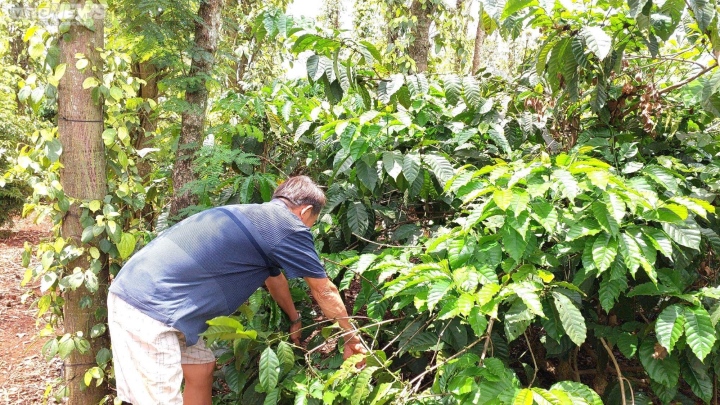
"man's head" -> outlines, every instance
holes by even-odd
[[[283,200],[295,215],[297,215],[306,226],[311,227],[315,222],[326,202],[326,198],[322,189],[307,176],[296,176],[290,178],[279,186],[274,192],[273,197]]]

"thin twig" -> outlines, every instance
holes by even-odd
[[[480,366],[482,366],[485,358],[487,354],[491,340],[491,335],[494,323],[495,318],[491,318],[488,324],[486,335],[487,336],[487,340],[485,343],[480,359]]]
[[[685,80],[682,81],[663,89],[660,90],[656,93],[661,94],[666,93],[672,91],[689,83],[716,67],[718,65],[711,65],[701,70],[701,71]]]
[[[613,363],[618,376],[618,380],[620,384],[620,388],[622,400],[622,405],[627,405],[626,400],[624,384],[624,378],[621,373],[620,368],[617,362],[617,360],[608,344],[605,339],[606,338],[600,337],[601,343],[602,343],[609,355]],[[633,403],[634,401],[634,395],[633,397]]]
[[[534,373],[532,379],[528,384],[528,388],[531,388],[536,378],[538,371],[538,367],[534,353],[532,349],[531,344],[527,335],[527,334],[526,330],[523,334],[526,340],[528,348],[530,352],[534,367]]]
[[[424,376],[442,366],[446,364],[450,361],[460,356],[469,350],[481,341],[485,339],[490,340],[489,336],[483,336],[478,339],[460,351],[454,354],[446,359],[442,362],[435,365],[426,370],[422,373],[417,376],[410,381],[410,385],[412,385],[419,381],[421,381]]]
[[[626,56],[626,59],[659,59],[665,61],[674,61],[688,63],[693,64],[702,68],[706,67],[700,63],[696,61],[679,58],[664,56],[655,57],[644,55],[633,55],[631,56]]]
[[[415,249],[419,249],[423,247],[419,246],[412,246],[394,245],[386,244],[370,240],[363,237],[353,232],[352,235],[366,242],[377,245],[381,247],[396,248]]]

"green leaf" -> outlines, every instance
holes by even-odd
[[[656,250],[663,254],[667,258],[672,260],[673,249],[671,240],[666,233],[659,229],[655,228],[647,227],[644,226],[640,228]]]
[[[617,236],[619,232],[619,226],[616,220],[610,213],[604,203],[596,201],[590,206],[594,216],[594,217],[598,222],[601,227],[608,233],[613,236]]]
[[[561,191],[562,195],[572,201],[574,201],[575,197],[580,193],[580,189],[578,183],[571,173],[566,170],[562,169],[557,169],[553,171],[551,177],[554,182],[554,186]]]
[[[306,63],[307,72],[310,79],[314,81],[318,80],[324,75],[327,68],[331,66],[330,60],[328,58],[317,55],[311,55],[308,59]]]
[[[401,74],[393,74],[390,80],[385,80],[381,81],[378,85],[378,98],[381,102],[385,104],[389,104],[393,95],[403,86],[404,82],[404,76]]]
[[[395,180],[397,180],[397,178],[402,171],[403,165],[403,157],[401,153],[397,151],[384,151],[383,154],[383,165],[387,173]]]
[[[444,188],[444,184],[454,176],[454,170],[452,164],[443,156],[435,154],[426,154],[422,156],[423,161],[429,166],[432,172],[439,181]]]
[[[445,96],[448,101],[451,105],[455,105],[460,98],[461,92],[461,82],[457,75],[453,74],[448,74],[450,75],[445,76],[443,82],[443,87],[445,91]]]
[[[136,240],[133,234],[123,232],[120,242],[117,244],[117,248],[120,255],[121,259],[126,259],[132,254],[135,249],[136,244]]]
[[[610,268],[618,252],[618,244],[617,239],[606,233],[601,233],[596,237],[592,248],[593,260],[600,273],[601,273]]]
[[[263,405],[275,405],[278,403],[280,396],[280,388],[275,388],[268,392],[263,402]]]
[[[694,354],[702,361],[710,352],[716,340],[715,331],[708,313],[702,306],[695,306],[693,307],[685,307],[684,313],[685,317],[685,333],[687,337],[687,342]]]
[[[599,26],[593,26],[591,27],[587,27],[582,30],[581,34],[585,39],[587,47],[602,61],[606,59],[612,48],[612,38]]]
[[[348,225],[351,231],[356,234],[361,236],[364,235],[369,225],[369,219],[368,214],[366,208],[363,203],[356,201],[349,205],[347,212]]]
[[[546,201],[533,201],[531,204],[532,209],[531,216],[541,224],[548,233],[552,233],[557,232],[558,214],[553,205]]]
[[[622,233],[619,244],[619,250],[623,258],[624,263],[631,275],[635,276],[637,270],[640,265],[640,258],[642,254],[640,247],[634,237],[626,233]]]
[[[514,399],[512,405],[534,405],[534,399],[533,390],[525,388],[517,392],[517,394]]]
[[[663,310],[659,315],[657,319],[655,329],[658,342],[671,353],[678,339],[682,336],[685,322],[684,311],[683,307],[678,305],[670,305]]]
[[[603,402],[598,394],[587,386],[579,382],[569,381],[561,381],[551,386],[550,391],[563,391],[575,398],[580,399],[587,404],[592,405],[603,405]],[[578,401],[573,401],[574,404],[583,402]]]
[[[586,340],[587,331],[584,318],[579,310],[569,298],[563,294],[557,291],[553,291],[552,293],[554,300],[563,328],[572,341],[579,346]]]
[[[521,260],[527,247],[527,243],[524,238],[518,231],[507,224],[506,224],[501,228],[502,241],[505,249],[512,259],[518,262]]]
[[[357,175],[360,180],[365,187],[372,191],[375,187],[378,180],[378,176],[376,168],[370,164],[367,163],[364,158],[359,160],[355,166]]]
[[[630,9],[630,11],[629,16],[632,18],[636,18],[640,12],[641,12],[648,0],[628,0],[628,5]]]
[[[279,362],[282,367],[282,371],[286,373],[292,369],[294,365],[295,359],[292,347],[287,343],[282,341],[278,344],[277,351],[277,355]]]
[[[626,292],[628,285],[626,277],[615,279],[609,277],[605,274],[600,284],[599,295],[601,305],[604,310],[609,313],[622,294]]]
[[[699,30],[704,33],[711,25],[716,14],[715,3],[711,1],[707,0],[688,0],[688,4],[689,4],[693,12],[694,17],[697,22]]]
[[[468,317],[468,322],[476,336],[479,337],[483,336],[486,332],[488,322],[485,316],[481,311],[479,306],[476,306],[471,309],[470,314]]]
[[[706,403],[709,403],[713,395],[713,382],[712,378],[708,372],[709,370],[708,366],[704,364],[696,357],[688,353],[686,361],[681,362],[681,369],[683,378],[691,388],[694,393]]]
[[[477,80],[472,76],[466,76],[462,78],[462,82],[466,103],[469,107],[473,108],[477,108],[482,100],[479,86]]]
[[[44,55],[45,53],[45,46],[43,42],[34,42],[28,49],[28,53],[31,59],[37,59]]]
[[[432,311],[437,303],[442,299],[451,287],[451,282],[446,280],[439,280],[432,284],[428,293],[427,303],[429,311]]]
[[[279,367],[279,361],[277,356],[270,346],[268,347],[262,352],[259,365],[259,377],[260,385],[265,392],[269,392],[277,386],[280,368]]]
[[[508,342],[512,342],[518,337],[523,334],[528,327],[535,316],[530,312],[522,300],[517,299],[513,303],[509,310],[505,313],[504,326],[505,331]]]
[[[637,336],[627,332],[625,332],[620,334],[617,340],[617,345],[621,352],[625,357],[629,359],[634,357],[636,352],[637,352],[638,340]]]
[[[350,399],[352,405],[358,405],[362,403],[368,396],[372,390],[372,387],[370,383],[372,375],[379,367],[373,366],[366,366],[358,375],[355,382]]]
[[[408,153],[403,157],[402,166],[402,172],[405,178],[409,183],[413,183],[417,177],[419,173],[421,166],[421,159],[419,155],[414,153]]]
[[[537,293],[537,288],[532,284],[527,282],[523,282],[515,285],[513,289],[518,296],[525,304],[533,314],[543,317],[545,316],[540,299]]]
[[[680,371],[679,363],[676,356],[672,355],[668,355],[664,348],[660,344],[656,344],[654,340],[650,339],[645,339],[642,343],[639,350],[639,358],[649,377],[657,382],[667,386],[677,385]]]
[[[512,149],[508,140],[505,134],[503,127],[497,124],[492,124],[488,131],[488,136],[504,153],[508,155],[512,153]]]
[[[513,194],[512,190],[508,189],[500,189],[494,191],[492,198],[495,203],[501,210],[506,211],[512,202],[513,198]]]
[[[679,193],[678,181],[669,170],[661,166],[657,165],[647,165],[641,172],[646,176],[650,178],[654,181],[668,190],[675,194]]]
[[[667,223],[662,223],[662,228],[669,237],[678,244],[692,249],[699,250],[701,241],[701,233],[697,224],[690,223],[686,222],[686,224],[682,225]]]

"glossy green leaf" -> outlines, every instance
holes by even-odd
[[[261,387],[267,392],[269,392],[277,386],[279,376],[280,366],[279,368],[280,363],[276,353],[268,346],[261,354],[259,366],[259,379]]]
[[[581,383],[572,381],[562,381],[552,385],[550,389],[551,392],[558,391],[563,391],[572,397],[578,399],[572,403],[580,403],[584,402],[590,405],[603,405],[603,402],[598,394],[587,386]],[[576,401],[578,400],[583,402]]]
[[[587,334],[587,329],[585,323],[585,319],[579,310],[571,300],[565,295],[557,291],[553,291],[552,294],[563,328],[572,341],[579,346],[585,341]]]
[[[701,306],[685,307],[684,312],[685,322],[684,326],[688,344],[695,355],[702,360],[709,354],[716,340],[715,329],[714,329],[708,312]]]
[[[414,153],[408,153],[403,157],[402,166],[402,172],[406,180],[410,183],[414,182],[418,175],[420,171],[421,165],[421,159],[419,155]]]
[[[709,372],[710,371],[708,365],[704,364],[696,357],[688,353],[687,360],[680,363],[683,378],[688,384],[695,395],[702,399],[705,403],[709,403],[713,396],[713,380]]]
[[[379,368],[375,366],[366,366],[363,370],[358,373],[350,398],[352,405],[358,405],[364,403],[364,401],[368,396],[372,390],[372,387],[370,383],[373,373]]]
[[[678,244],[692,249],[699,250],[701,239],[701,234],[698,226],[693,223],[689,223],[682,225],[666,223],[662,223],[663,230],[672,240]]]
[[[581,34],[584,38],[587,46],[601,61],[607,58],[612,48],[612,38],[599,26],[590,26],[592,27],[587,27],[582,30]]]
[[[684,307],[677,305],[670,305],[663,310],[659,315],[656,322],[655,330],[658,342],[671,353],[676,343],[683,333],[685,321],[684,312]]]
[[[677,357],[673,355],[668,355],[665,348],[651,339],[646,339],[640,344],[639,354],[639,358],[649,377],[654,380],[664,385],[670,386],[677,385],[680,372],[680,367]]]
[[[364,235],[369,225],[369,218],[367,210],[363,203],[357,201],[350,204],[347,211],[347,215],[348,225],[351,231],[356,234],[361,236]]]
[[[610,268],[610,267],[618,253],[618,244],[617,239],[606,233],[601,233],[596,237],[592,248],[593,260],[600,273]]]

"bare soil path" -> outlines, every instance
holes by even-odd
[[[49,363],[44,360],[41,354],[41,349],[46,339],[38,337],[38,332],[43,325],[36,323],[34,302],[39,298],[30,294],[23,303],[23,295],[29,288],[20,286],[25,270],[22,266],[22,255],[26,241],[34,244],[43,239],[51,236],[49,223],[36,224],[29,218],[16,220],[14,226],[0,228],[0,404],[32,404],[55,403],[52,398],[45,398],[45,393],[49,386],[55,384],[60,377],[62,363],[57,358]]]

